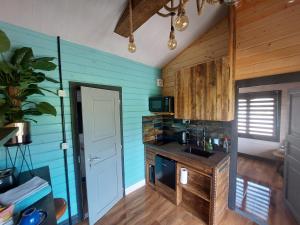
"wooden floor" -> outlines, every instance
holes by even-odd
[[[180,206],[176,206],[154,191],[148,187],[144,187],[127,196],[123,199],[114,207],[110,210],[108,214],[104,216],[101,220],[96,223],[98,225],[203,225],[205,224],[191,214],[186,211]],[[224,223],[221,225],[253,225],[256,224],[243,217],[231,211],[228,211],[224,219]],[[81,225],[86,225],[89,223],[85,222]]]
[[[250,210],[252,215],[260,217],[260,221],[264,221],[265,224],[276,225],[297,225],[291,214],[285,207],[283,201],[283,196],[282,192],[283,180],[281,176],[277,173],[275,165],[264,162],[243,157],[239,157],[238,164],[238,172],[237,193],[240,187],[240,200],[237,199],[237,207],[242,211],[249,214]],[[179,206],[174,205],[159,194],[148,187],[143,187],[124,198],[105,215],[96,225],[205,225],[202,221],[192,215]],[[235,212],[228,210],[221,225],[255,225],[255,223]],[[257,193],[265,193],[265,196],[257,196]],[[262,203],[259,201],[262,199],[267,199],[267,201]],[[80,225],[88,225],[87,220]],[[264,216],[266,220],[261,220]],[[264,205],[267,207],[260,207]]]
[[[276,164],[265,161],[239,156],[238,161],[237,197],[236,202],[238,209],[245,213],[254,217],[263,224],[276,225],[298,225],[288,209],[285,206],[283,196],[283,179],[277,171]]]
[[[283,189],[283,177],[278,174],[277,170],[277,166],[275,162],[262,160],[241,156],[239,156],[238,159],[238,171],[237,171],[239,176],[247,177],[248,178],[255,182],[264,184],[265,185],[269,186],[275,189]]]

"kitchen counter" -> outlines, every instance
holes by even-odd
[[[201,169],[206,168],[206,169],[211,171],[216,168],[217,168],[225,162],[229,157],[229,153],[222,152],[218,151],[213,152],[214,154],[208,158],[200,156],[185,152],[183,151],[189,146],[187,145],[180,145],[179,143],[175,142],[168,143],[163,145],[156,145],[155,142],[147,142],[145,143],[144,143],[146,147],[150,148],[150,151],[153,150],[158,154],[183,163],[191,166],[195,168],[196,169]]]
[[[185,152],[183,151],[189,147],[188,145],[181,145],[176,142],[165,143],[145,142],[145,161],[146,183],[176,205],[180,205],[188,211],[200,219],[204,224],[211,225],[222,225],[222,219],[226,212],[229,186],[229,172],[230,158],[228,153],[216,151],[208,158]],[[175,170],[175,179],[173,175],[174,168],[171,163],[158,161],[156,158],[157,154],[176,161]],[[181,180],[181,170],[187,171],[187,181],[182,183]],[[176,182],[175,189],[172,185],[172,181]],[[166,169],[161,170],[162,167]],[[165,177],[162,179],[163,174]]]

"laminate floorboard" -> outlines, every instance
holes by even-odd
[[[95,225],[205,225],[205,223],[185,210],[181,207],[175,205],[153,190],[149,187],[143,187],[125,197],[119,202],[101,219]],[[254,225],[255,223],[230,210],[228,210],[225,215],[222,225]],[[88,225],[87,220],[80,225]]]
[[[238,167],[237,190],[236,206],[240,211],[257,219],[261,224],[278,225],[297,225],[296,221],[284,203],[283,188],[283,177],[278,173],[276,164],[268,161],[267,161],[240,156],[238,158]]]
[[[252,216],[258,216],[265,224],[274,225],[298,225],[284,204],[283,197],[283,178],[277,173],[275,164],[269,163],[259,160],[251,159],[244,157],[239,157],[238,162],[238,176],[237,189],[240,189],[240,203],[237,207],[246,214],[250,210],[253,212]],[[204,225],[205,223],[182,208],[173,204],[158,193],[150,188],[145,186],[123,198],[101,219],[95,225]],[[255,225],[256,223],[231,210],[227,210],[221,225]],[[87,220],[79,225],[88,225]],[[266,202],[261,200],[266,198]],[[258,193],[263,195],[259,196]]]

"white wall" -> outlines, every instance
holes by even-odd
[[[280,134],[280,142],[274,142],[258,140],[254,139],[242,138],[238,138],[238,152],[261,157],[266,158],[273,159],[272,151],[279,148],[281,143],[284,141],[287,134],[288,126],[287,128],[288,122],[288,105],[289,107],[288,91],[291,90],[300,89],[300,82],[293,83],[289,83],[272,85],[265,85],[243,88],[239,88],[239,93],[257,92],[264,91],[282,90],[281,107],[281,111]]]

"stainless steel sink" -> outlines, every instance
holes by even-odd
[[[197,147],[193,147],[191,146],[187,148],[184,151],[184,152],[200,156],[207,158],[208,158],[214,154],[214,153],[209,152],[205,151],[201,148]]]

